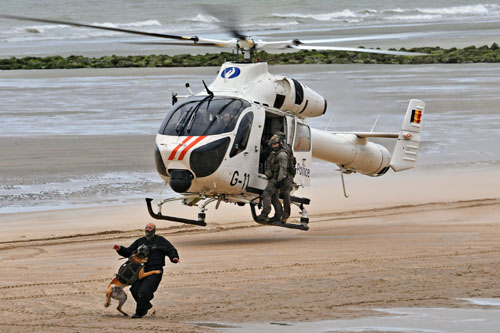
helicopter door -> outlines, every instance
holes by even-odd
[[[296,118],[291,116],[287,116],[286,119],[286,127],[287,131],[285,132],[286,136],[286,141],[292,148],[295,132],[296,122]]]
[[[312,154],[311,131],[308,125],[305,124],[298,121],[296,121],[296,125],[294,139],[292,147],[293,151],[295,157],[297,162],[296,169],[296,175],[293,181],[298,185],[305,186],[309,186],[310,182],[310,174],[312,159]]]
[[[276,132],[281,131],[286,133],[285,127],[286,127],[285,121],[285,117],[272,113],[266,111],[266,116],[264,124],[264,127],[261,139],[261,143],[259,161],[259,173],[264,175],[265,167],[265,162],[267,158],[271,152],[271,148],[268,143],[270,139]]]

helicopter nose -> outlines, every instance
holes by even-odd
[[[170,186],[175,192],[182,193],[187,191],[190,187],[192,182],[193,176],[191,172],[187,170],[183,170],[173,169],[174,170],[170,170],[170,183],[169,181]]]

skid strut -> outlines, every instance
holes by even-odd
[[[151,217],[155,219],[161,220],[165,220],[200,226],[206,226],[205,217],[205,208],[206,204],[202,206],[198,215],[198,219],[196,220],[182,218],[178,217],[163,215],[160,210],[156,213],[153,211],[151,203],[154,200],[150,198],[146,198],[146,200],[148,211]],[[177,198],[175,199],[162,201],[159,205],[159,208],[163,204],[169,201],[178,200]]]

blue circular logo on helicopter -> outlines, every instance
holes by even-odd
[[[239,76],[240,72],[241,72],[239,68],[237,67],[229,67],[225,69],[224,69],[221,74],[221,77],[227,79],[231,79],[236,77]]]

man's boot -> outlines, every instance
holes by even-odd
[[[268,218],[267,214],[261,213],[258,217],[257,215],[257,220],[263,222],[267,222],[265,223],[269,222],[269,218]]]
[[[134,318],[141,318],[145,316],[147,314],[148,310],[152,308],[152,305],[148,299],[144,298],[139,298],[137,301],[136,313],[131,317]]]
[[[281,222],[282,220],[282,218],[280,216],[276,215],[273,216],[273,217],[268,220],[271,222]]]

